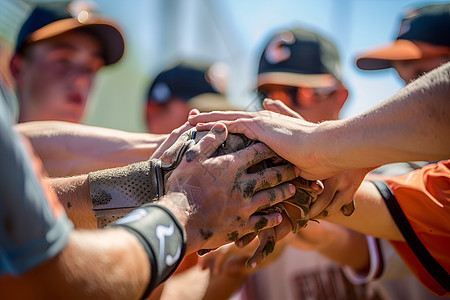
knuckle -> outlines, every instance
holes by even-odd
[[[202,138],[203,142],[212,143],[216,142],[217,140],[217,138],[215,134],[211,132],[210,132],[207,134]]]

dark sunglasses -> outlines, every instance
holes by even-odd
[[[280,86],[273,89],[272,91],[281,89],[285,93],[289,99],[290,103],[286,103],[287,99],[278,99],[283,101],[287,105],[291,104],[301,108],[302,104],[298,100],[299,89],[304,89],[303,93],[304,92],[314,97],[314,99],[320,100],[326,97],[330,96],[338,90],[338,86],[326,87],[320,88],[300,87],[284,86]],[[270,92],[262,89],[257,89],[257,97],[261,104],[265,98],[270,98]]]

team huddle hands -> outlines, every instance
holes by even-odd
[[[294,191],[286,181],[296,178],[294,167],[290,165],[275,167],[258,174],[247,174],[246,169],[276,154],[263,144],[257,144],[237,152],[215,157],[212,156],[225,141],[227,136],[226,127],[218,123],[213,129],[195,144],[194,140],[187,141],[188,147],[181,162],[173,171],[167,179],[167,193],[180,192],[186,195],[189,203],[189,217],[187,221],[191,225],[192,231],[187,230],[188,250],[190,245],[194,249],[214,249],[224,244],[232,242],[249,233],[278,225],[281,220],[281,215],[275,212],[264,215],[253,215],[260,209],[282,201],[292,196]],[[281,173],[281,177],[276,176]]]
[[[103,227],[124,216],[141,205],[150,202],[162,205],[175,212],[186,231],[186,254],[196,252],[203,255],[223,245],[233,243],[239,248],[245,248],[246,260],[242,267],[253,269],[261,265],[275,250],[276,243],[292,232],[297,233],[307,226],[310,220],[317,221],[340,212],[345,216],[350,216],[355,210],[353,196],[369,169],[357,169],[344,171],[323,180],[305,179],[303,169],[287,160],[290,152],[283,148],[279,154],[273,150],[278,144],[267,144],[258,140],[259,133],[251,128],[262,129],[255,120],[273,125],[267,126],[289,139],[290,131],[283,131],[277,124],[287,118],[300,122],[296,126],[301,129],[304,124],[310,124],[280,101],[265,100],[264,105],[265,111],[254,113],[242,113],[236,112],[201,114],[196,110],[191,110],[189,122],[174,130],[155,152],[149,160],[122,167],[93,172],[89,174],[91,200],[98,226]],[[195,118],[228,118],[236,114],[242,118],[232,121],[221,121],[195,125]],[[247,129],[246,121],[255,125],[248,130],[241,129],[240,121]],[[231,128],[240,133],[229,133],[226,123]]]
[[[155,153],[154,158],[158,155],[163,164],[172,165],[172,170],[164,175],[165,193],[183,193],[189,202],[183,206],[188,214],[187,221],[192,224],[186,228],[196,228],[191,232],[187,232],[188,249],[201,249],[198,254],[204,254],[224,244],[234,243],[241,248],[249,244],[258,236],[258,245],[252,256],[246,262],[247,268],[254,268],[259,265],[274,251],[275,243],[291,232],[297,232],[307,225],[308,220],[324,217],[340,210],[346,215],[350,215],[355,208],[351,197],[356,189],[349,180],[338,180],[334,178],[328,180],[330,186],[325,198],[320,196],[324,189],[322,180],[307,180],[299,176],[299,169],[278,155],[265,144],[253,139],[256,135],[248,137],[243,134],[229,134],[226,126],[221,122],[208,125],[198,125],[197,130],[187,123],[173,132]],[[279,101],[265,101],[265,107],[277,112],[266,112],[268,116],[282,113],[303,122],[302,118]],[[346,200],[335,201],[337,191],[345,186],[353,188],[349,193],[350,199],[345,198],[345,193],[338,195]],[[198,111],[192,111],[190,116],[199,116]],[[357,180],[363,180],[364,175]]]
[[[198,223],[194,228],[199,231],[192,234],[192,238],[198,238],[200,243],[205,244],[199,254],[226,243],[237,242],[241,247],[251,241],[256,235],[260,234],[260,246],[257,257],[261,260],[271,252],[275,240],[273,226],[280,224],[282,213],[292,216],[283,228],[288,228],[283,235],[295,228],[303,226],[308,215],[308,203],[316,198],[315,189],[320,191],[321,187],[317,182],[295,179],[297,175],[293,165],[285,162],[272,163],[280,158],[264,144],[249,139],[242,135],[231,134],[227,136],[226,126],[217,123],[209,133],[205,131],[199,132],[191,129],[181,134],[174,144],[162,154],[161,160],[172,165],[175,158],[183,156],[183,158],[166,177],[166,193],[182,192],[195,204],[194,213],[199,215],[189,219]],[[283,201],[290,201],[291,206],[307,210],[298,212],[291,208],[278,205]],[[223,220],[223,227],[207,224],[212,220]],[[215,241],[216,235],[220,241]],[[271,166],[267,165],[270,160]],[[181,133],[177,131],[174,135]]]
[[[172,61],[153,79],[143,104],[146,133],[83,125],[98,70],[121,60],[127,46],[118,24],[96,13],[96,6],[81,0],[31,5],[29,15],[19,30],[9,63],[9,76],[0,76],[0,164],[4,173],[0,182],[0,266],[0,299],[217,299],[242,298],[248,299],[367,298],[433,299],[425,287],[438,296],[450,295],[449,261],[450,227],[450,121],[450,52],[448,37],[450,4],[433,4],[405,13],[398,38],[389,47],[359,56],[355,64],[362,70],[393,68],[407,86],[366,112],[342,120],[340,114],[351,92],[347,89],[337,49],[331,40],[303,28],[286,28],[268,38],[261,53],[253,88],[258,101],[250,105],[258,111],[239,111],[228,96],[233,89],[233,65],[219,61]],[[116,126],[128,123],[124,114],[117,124],[113,114],[106,114]]]

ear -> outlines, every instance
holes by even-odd
[[[23,69],[25,62],[25,58],[23,55],[15,53],[12,57],[10,61],[10,71],[16,82],[16,84],[19,84],[21,80],[22,69]]]

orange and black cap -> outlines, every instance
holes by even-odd
[[[342,76],[340,60],[338,52],[335,46],[330,41],[315,33],[299,28],[282,31],[274,35],[266,45],[260,59],[258,73],[257,86],[260,87],[267,84],[272,84],[298,87],[303,86],[314,88],[327,88],[337,86],[342,80]]]
[[[413,60],[435,57],[446,55],[450,55],[450,4],[437,4],[426,6],[412,10],[406,13],[401,23],[399,33],[395,41],[387,45],[380,46],[360,56],[356,61],[358,68],[365,70],[373,70],[384,69],[392,67],[392,61]]]
[[[81,30],[89,33],[96,37],[102,44],[104,49],[104,57],[106,65],[112,64],[118,61],[123,56],[125,45],[123,37],[120,31],[114,23],[98,15],[92,11],[92,5],[88,2],[81,2],[77,1],[72,3],[62,2],[40,4],[35,7],[28,18],[21,27],[17,39],[15,52],[20,52],[29,45],[44,40],[58,36],[70,31]]]

